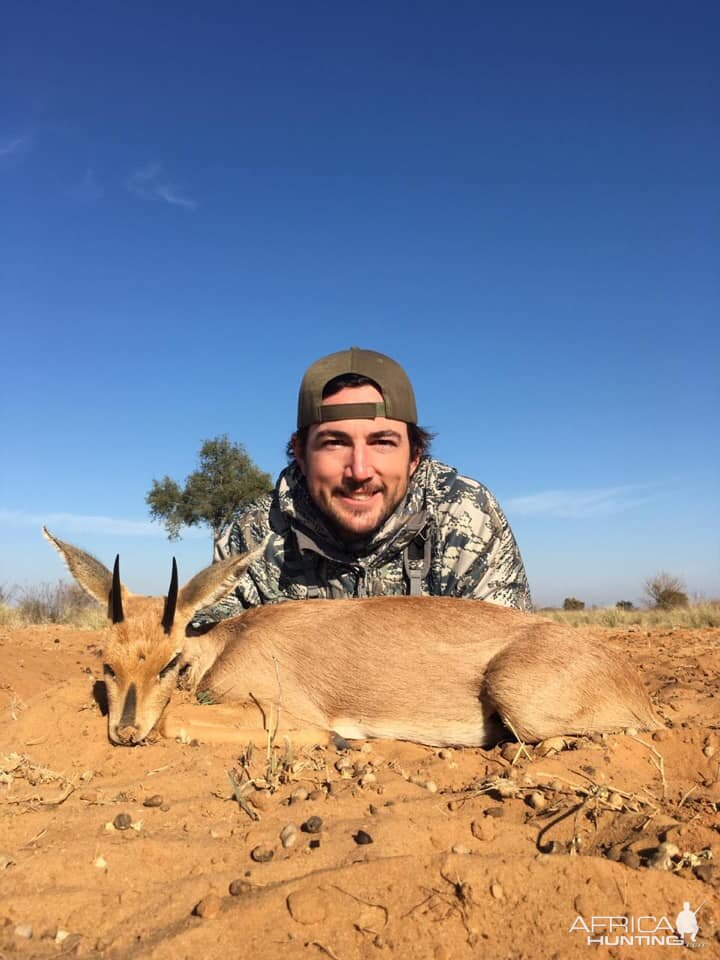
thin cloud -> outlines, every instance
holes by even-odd
[[[81,534],[92,534],[114,536],[147,537],[160,538],[167,537],[166,531],[157,523],[147,520],[137,520],[96,515],[81,515],[64,512],[49,512],[42,514],[31,514],[20,511],[0,509],[0,527],[34,528],[39,532],[43,524],[61,536]],[[187,527],[183,532],[183,538],[207,538],[207,532]]]
[[[151,162],[135,170],[128,178],[126,182],[127,189],[135,195],[145,197],[154,196],[171,205],[194,211],[197,207],[197,202],[183,194],[177,186],[167,181],[163,173],[163,165],[158,162]]]
[[[0,157],[8,157],[20,153],[23,148],[27,145],[28,140],[25,136],[6,141],[0,141]]]
[[[585,519],[611,515],[632,509],[648,502],[655,498],[638,486],[617,486],[613,487],[588,489],[564,489],[544,491],[522,497],[509,498],[504,501],[504,506],[508,513],[517,516],[547,516],[568,519]]]
[[[90,167],[86,169],[81,182],[71,192],[78,200],[91,202],[100,199],[104,194],[104,188],[98,181],[95,174],[94,169]]]

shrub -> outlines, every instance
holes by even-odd
[[[644,590],[656,607],[667,610],[677,607],[688,607],[689,599],[682,580],[664,571],[660,572],[644,582]]]
[[[31,624],[54,623],[59,624],[88,625],[99,619],[100,608],[98,604],[93,600],[76,584],[59,581],[54,585],[43,583],[36,586],[23,588],[19,592],[19,599],[16,605],[16,615],[21,622]]]
[[[577,611],[585,609],[585,603],[582,601],[572,597],[570,598],[565,598],[563,605],[563,610],[570,611]]]
[[[634,609],[634,605],[631,601],[621,600],[616,603],[616,608],[620,610],[626,611],[630,611]]]

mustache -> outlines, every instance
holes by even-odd
[[[370,495],[378,492],[382,492],[382,487],[375,484],[361,483],[356,483],[348,482],[336,488],[336,492],[343,494],[356,494],[360,493]]]

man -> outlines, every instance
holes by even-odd
[[[297,428],[288,445],[290,464],[281,474],[275,490],[246,507],[224,532],[216,548],[216,559],[246,551],[266,541],[264,553],[239,581],[234,593],[198,619],[205,622],[241,613],[244,608],[287,600],[395,595],[444,595],[485,600],[521,609],[531,609],[531,599],[522,560],[510,526],[490,491],[429,456],[430,435],[418,426],[414,392],[405,371],[388,356],[355,347],[320,359],[307,370],[300,387]]]

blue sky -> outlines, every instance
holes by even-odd
[[[149,519],[144,499],[154,477],[185,478],[204,439],[226,432],[274,476],[282,468],[302,370],[318,356],[355,344],[387,352],[405,365],[415,384],[422,424],[437,432],[435,454],[492,488],[513,523],[537,604],[559,604],[566,595],[601,604],[642,599],[642,580],[662,568],[682,577],[691,593],[720,597],[720,528],[718,447],[720,75],[716,56],[720,17],[716,3],[649,3],[404,3],[307,3],[6,3],[0,67],[0,305],[2,320],[0,524],[0,585],[55,581],[65,570],[38,532],[41,523],[109,562],[120,551],[125,581],[138,592],[165,592],[172,553],[185,579],[211,556],[210,533],[192,530],[176,545]]]

